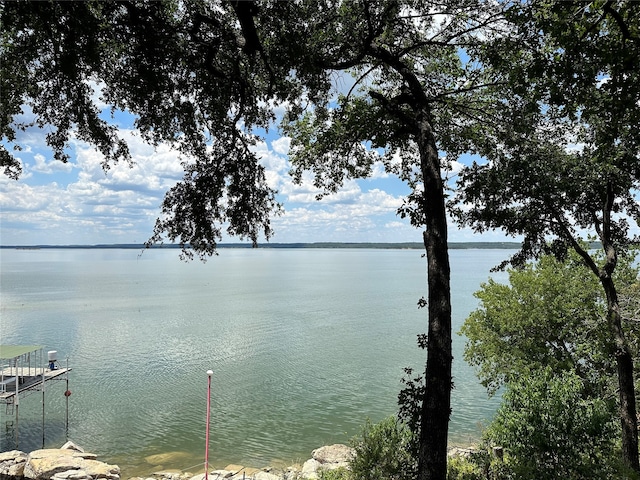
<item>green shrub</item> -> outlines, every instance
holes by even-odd
[[[373,424],[368,420],[363,428],[361,436],[352,440],[352,445],[355,451],[355,455],[350,464],[353,477],[358,480],[411,480],[416,478],[417,463],[410,451],[412,435],[409,429],[394,417],[390,417],[377,424]]]
[[[347,468],[343,467],[338,467],[340,468],[330,470],[326,469],[320,469],[318,472],[319,480],[349,480],[352,478],[351,473]]]
[[[573,372],[555,374],[548,368],[535,373],[531,372],[522,378],[509,384],[503,398],[503,402],[487,432],[490,441],[505,448],[505,464],[516,478],[524,480],[566,480],[594,478],[620,478],[620,472],[617,466],[616,437],[617,430],[615,402],[591,397],[586,394],[584,381]]]
[[[468,459],[460,457],[455,457],[453,458],[449,458],[447,464],[447,480],[484,480],[486,477],[483,470],[482,465],[472,459]]]
[[[467,457],[454,457],[448,459],[447,468],[447,480],[516,480],[512,470],[502,459],[491,453],[491,448],[487,442],[481,446],[477,452],[473,453]]]

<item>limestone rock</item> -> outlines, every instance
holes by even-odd
[[[154,472],[150,480],[189,480],[192,476],[192,474],[186,473],[179,470],[164,470],[162,471]]]
[[[172,451],[163,453],[146,456],[145,459],[146,462],[152,465],[159,465],[172,464],[174,465],[183,462],[188,461],[191,457],[188,452],[180,451]]]
[[[68,470],[63,472],[59,472],[55,474],[51,478],[51,480],[89,480],[92,478],[83,470],[80,469],[76,470]]]
[[[354,457],[354,450],[349,446],[342,444],[333,444],[335,445],[324,446],[312,451],[312,458],[306,461],[303,465],[300,474],[301,478],[314,480],[319,478],[319,470],[332,470],[342,467],[349,468],[349,461]]]
[[[185,472],[178,470],[169,469],[161,471],[153,472],[151,477],[142,478],[138,477],[131,478],[128,480],[189,480],[193,477],[192,473]]]
[[[257,474],[263,471],[257,468],[247,467],[242,467],[242,469],[234,472],[227,480],[255,480]],[[211,480],[223,480],[219,479],[214,478]],[[280,477],[278,480],[282,480]],[[262,480],[267,480],[266,478]]]
[[[233,475],[237,472],[221,469],[223,470],[215,470],[210,473],[208,477],[209,479],[218,480],[225,479],[233,477]],[[203,479],[204,478],[204,474],[202,474]]]
[[[229,471],[233,472],[233,476],[239,473],[245,469],[245,467],[241,465],[234,464],[230,464],[225,467],[221,470]]]
[[[341,464],[346,463],[352,459],[354,455],[354,450],[346,445],[342,444],[333,444],[335,445],[324,446],[312,451],[312,458],[323,464]]]
[[[227,479],[233,477],[234,473],[233,471],[223,470],[215,470],[208,473],[208,480],[220,480]],[[191,477],[191,480],[204,480],[206,474],[202,473]]]
[[[271,473],[264,471],[259,471],[252,475],[253,480],[281,480],[281,477],[272,473]]]
[[[24,477],[33,480],[48,480],[55,477],[55,480],[79,480],[84,479],[93,480],[98,479],[119,480],[120,472],[119,467],[94,460],[96,455],[69,449],[44,449],[31,452],[28,456],[24,471]]]
[[[453,458],[461,458],[468,459],[479,451],[475,448],[451,447],[447,453],[448,457]]]
[[[0,478],[9,477],[22,477],[27,459],[27,454],[18,450],[14,450],[0,453]]]
[[[100,479],[102,478],[115,480],[119,480],[120,471],[119,467],[95,460],[87,459],[83,461],[83,468],[89,475],[93,479]]]
[[[301,475],[302,478],[313,479],[318,479],[318,472],[317,474],[318,469],[322,464],[318,461],[312,458],[306,461],[303,465]]]
[[[61,449],[65,449],[74,450],[78,452],[84,453],[85,451],[84,449],[73,442],[71,441],[67,441],[61,448]]]
[[[11,450],[13,451],[8,451],[0,453],[0,462],[13,461],[26,461],[27,455],[26,453],[18,450]],[[24,460],[18,460],[22,458]]]
[[[283,480],[297,480],[302,477],[301,476],[301,468],[298,464],[294,466],[289,466],[286,470],[283,475]]]

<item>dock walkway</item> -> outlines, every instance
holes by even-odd
[[[29,390],[40,390],[45,382],[56,379],[71,370],[70,368],[60,368],[54,369],[34,367],[26,368],[18,368],[18,374],[19,384],[16,392],[16,367],[6,367],[0,370],[0,403],[11,403],[16,394],[20,394]]]

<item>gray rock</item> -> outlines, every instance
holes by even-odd
[[[335,445],[324,446],[312,451],[312,458],[324,465],[327,464],[346,464],[354,457],[354,449],[343,444],[333,444]]]
[[[176,470],[172,471],[168,470],[166,471],[161,471],[152,473],[153,477],[148,480],[189,480],[192,476],[192,474],[182,472]]]
[[[349,461],[354,457],[354,450],[346,445],[340,444],[333,444],[335,445],[324,446],[312,451],[312,459],[308,460],[303,466],[301,476],[302,478],[317,479],[319,470],[333,470],[339,468],[349,468]]]
[[[474,448],[452,447],[447,452],[448,457],[453,458],[464,458],[466,459],[479,452]]]
[[[209,472],[208,477],[209,480],[221,480],[233,477],[235,472],[227,470],[216,470]],[[202,473],[191,477],[191,480],[204,480],[206,474]]]
[[[0,453],[0,462],[12,461],[14,462],[18,459],[24,459],[19,461],[26,461],[27,455],[26,453],[18,450],[10,450],[12,451],[8,451]]]

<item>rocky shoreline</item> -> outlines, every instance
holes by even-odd
[[[96,454],[86,452],[72,442],[68,442],[59,449],[42,449],[27,453],[17,450],[0,453],[0,480],[121,480],[121,471],[117,465],[111,465],[97,460]],[[269,467],[261,469],[252,468],[239,465],[229,465],[223,469],[211,470],[208,474],[208,479],[215,480],[299,480],[306,479],[313,480],[318,478],[318,472],[323,469],[329,470],[347,466],[354,450],[346,445],[336,444],[318,448],[312,452],[312,457],[301,466],[297,465],[277,470]],[[128,480],[204,480],[205,473],[196,474],[172,470],[153,472],[147,477],[132,477]]]
[[[72,442],[68,442],[59,449],[43,449],[27,453],[17,450],[0,453],[0,480],[121,480],[121,467],[98,461],[96,454],[88,453]],[[343,467],[348,469],[348,464],[354,453],[351,447],[341,444],[335,444],[321,447],[312,451],[311,457],[301,465],[293,465],[281,470],[270,467],[260,469],[237,465],[228,465],[223,469],[211,470],[208,474],[208,480],[318,480],[320,470],[331,470]],[[127,480],[204,480],[205,473],[196,474],[175,470],[156,471],[145,477],[131,477]],[[449,456],[467,456],[476,450],[472,448],[453,447],[449,452]]]

